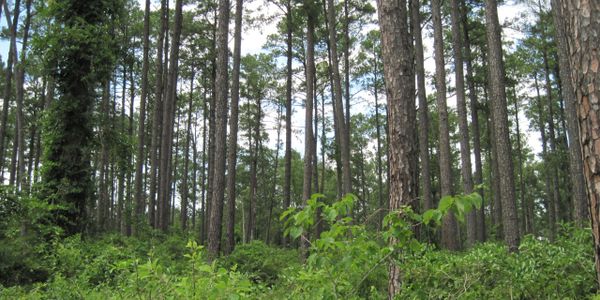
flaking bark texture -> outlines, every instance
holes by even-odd
[[[410,123],[411,108],[414,104],[414,79],[412,42],[409,35],[407,4],[406,0],[381,0],[377,1],[378,9],[378,14],[381,31],[384,73],[388,106],[389,154],[389,210],[398,210],[401,206],[409,204],[415,195],[410,161],[414,134],[414,124]],[[400,269],[396,264],[390,263],[388,271],[389,275],[388,288],[388,299],[392,298],[400,291]],[[396,243],[392,239],[389,243]]]
[[[576,104],[580,133],[580,139],[582,151],[584,175],[587,183],[587,193],[592,224],[592,231],[594,238],[594,248],[596,271],[600,283],[600,209],[599,205],[600,197],[600,83],[600,63],[600,36],[600,2],[587,0],[568,0],[561,3],[565,21],[571,71],[571,81],[575,94]]]

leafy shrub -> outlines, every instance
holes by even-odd
[[[505,245],[490,242],[477,246],[464,253],[453,253],[445,251],[427,251],[421,256],[405,260],[401,267],[404,271],[403,289],[398,298],[403,299],[537,299],[582,299],[594,293],[595,281],[591,236],[588,230],[576,230],[570,229],[554,243],[528,236],[523,239],[518,253],[508,254]]]
[[[249,243],[237,245],[233,252],[222,260],[223,265],[228,268],[232,268],[236,265],[238,271],[248,274],[253,281],[263,283],[269,286],[275,284],[283,270],[289,267],[298,267],[300,264],[298,252],[294,250],[282,249],[271,247],[260,241],[253,241]]]

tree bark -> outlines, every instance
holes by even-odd
[[[501,38],[501,30],[498,19],[497,6],[496,0],[485,0],[486,27],[488,52],[488,67],[490,87],[491,110],[493,110],[492,117],[496,142],[497,153],[499,169],[499,176],[502,207],[502,211],[504,238],[510,252],[517,252],[520,240],[516,206],[514,177],[512,155],[507,115],[506,95],[504,81],[504,68],[502,55]]]
[[[292,43],[292,4],[291,0],[288,0],[286,7],[287,8],[286,17],[287,34],[286,41],[287,49],[286,53],[287,57],[286,70],[286,100],[285,104],[286,108],[285,123],[286,123],[285,134],[284,181],[283,194],[283,211],[287,210],[290,205],[291,199],[291,150],[292,134],[291,127],[292,105],[292,60],[293,56]],[[282,242],[283,246],[286,246],[287,242],[286,236],[282,236]]]
[[[569,52],[563,13],[558,0],[552,0],[552,9],[554,20],[558,57],[559,72],[561,81],[565,83],[562,87],[562,96],[564,99],[566,115],[568,142],[569,140],[569,168],[571,178],[574,219],[576,224],[582,227],[587,226],[589,219],[588,205],[584,180],[584,173],[581,147],[578,141],[580,134],[578,124],[576,104],[576,96],[573,87],[570,83],[571,67],[569,63]]]
[[[432,8],[432,17],[434,29],[434,53],[436,69],[435,77],[436,95],[439,124],[439,151],[440,177],[441,197],[453,195],[452,178],[451,158],[449,134],[449,125],[446,98],[446,78],[444,58],[443,45],[441,11],[441,5],[439,0],[432,0],[431,4]],[[442,232],[442,244],[446,249],[453,250],[458,250],[460,247],[460,242],[458,234],[458,227],[456,219],[452,213],[445,215],[443,219]]]
[[[32,0],[26,0],[26,17],[23,31],[22,48],[20,56],[20,63],[17,68],[16,74],[17,76],[16,81],[17,89],[16,102],[17,106],[16,121],[16,131],[17,133],[15,142],[18,142],[18,167],[17,190],[22,191],[27,189],[28,177],[25,171],[25,132],[24,103],[25,68],[25,61],[28,44],[30,24],[31,24],[31,8]]]
[[[227,43],[228,39],[229,17],[229,0],[219,0],[218,13],[218,26],[216,44],[217,52],[216,75],[215,106],[214,168],[213,169],[212,191],[209,227],[208,230],[208,249],[209,255],[213,258],[219,255],[221,244],[222,221],[225,184],[226,150],[227,129],[228,71],[228,50]]]
[[[420,10],[420,4],[419,0],[411,0],[411,18],[414,41],[415,53],[415,69],[417,77],[417,95],[419,106],[419,126],[418,130],[419,138],[419,153],[421,172],[422,198],[423,202],[423,210],[433,209],[433,204],[431,188],[431,184],[430,167],[428,138],[429,132],[429,116],[428,105],[426,96],[425,83],[424,60]],[[379,181],[381,181],[381,172],[379,169]],[[379,126],[378,129],[378,149],[379,147]],[[376,110],[376,118],[377,116],[378,112]]]
[[[158,179],[157,173],[159,169],[160,157],[161,131],[161,123],[163,113],[162,109],[163,103],[163,82],[162,78],[164,73],[163,66],[163,54],[164,42],[167,28],[166,11],[166,0],[161,0],[161,7],[160,11],[161,19],[161,26],[157,42],[157,48],[155,94],[154,109],[153,114],[150,153],[151,166],[150,175],[150,185],[149,222],[153,228],[158,228],[157,207],[157,195]]]
[[[135,200],[135,211],[133,233],[135,236],[139,232],[139,228],[142,224],[142,220],[145,208],[145,201],[143,193],[143,170],[145,159],[145,153],[144,149],[146,136],[145,132],[146,112],[146,105],[148,94],[149,51],[150,11],[150,0],[146,0],[145,5],[143,35],[143,46],[142,71],[139,119],[138,132],[137,159],[135,168],[135,183],[134,181],[135,190],[134,194]]]
[[[168,230],[169,222],[169,207],[171,188],[171,167],[173,139],[173,131],[176,103],[179,51],[181,30],[182,26],[182,8],[183,4],[182,0],[176,0],[175,20],[173,34],[170,51],[168,78],[166,96],[163,106],[162,137],[161,141],[160,152],[159,187],[158,195],[159,215],[159,228],[164,231]]]
[[[335,9],[333,0],[327,0],[327,9],[328,29],[331,62],[334,87],[333,92],[335,99],[336,118],[338,119],[338,129],[340,145],[340,150],[342,166],[342,192],[345,194],[352,192],[352,188],[350,162],[350,153],[349,136],[346,132],[348,127],[345,121],[344,114],[341,83],[339,68],[337,45],[337,38],[335,16]]]
[[[224,249],[224,254],[229,254],[234,250],[235,244],[234,232],[235,226],[236,190],[236,176],[237,150],[238,120],[240,84],[239,82],[240,70],[241,42],[242,26],[243,0],[236,0],[234,39],[233,66],[231,93],[231,109],[229,125],[229,132],[227,166],[227,224],[226,241]]]
[[[452,45],[454,58],[456,94],[460,141],[461,172],[463,187],[463,193],[468,194],[473,193],[473,186],[471,160],[471,150],[469,142],[469,131],[467,117],[467,111],[464,82],[463,59],[462,50],[463,52],[463,42],[462,38],[460,4],[459,0],[452,0],[451,11]],[[475,210],[471,210],[467,215],[466,221],[467,241],[467,245],[471,246],[477,241],[477,223]]]
[[[599,69],[600,53],[597,48],[600,43],[600,5],[594,1],[576,1],[571,0],[561,2],[566,28],[565,32],[568,39],[569,58],[571,70],[571,83],[575,93],[576,104],[580,133],[580,139],[584,164],[583,168],[586,181],[594,242],[595,265],[599,284],[600,282],[600,214],[599,210],[600,190],[600,171],[598,162],[600,158],[600,143],[597,133],[600,129],[598,100],[600,96],[600,78]]]
[[[6,2],[2,3],[5,5],[6,11],[5,13],[7,22],[10,30],[10,40],[7,63],[6,64],[5,79],[3,95],[3,105],[2,118],[0,122],[0,182],[4,182],[4,178],[3,174],[5,159],[5,139],[7,132],[7,123],[9,111],[9,105],[11,97],[12,89],[13,66],[15,62],[17,54],[16,49],[16,39],[20,8],[20,0],[15,0],[15,7],[13,13],[13,21],[9,23],[10,19],[6,6]]]
[[[315,26],[317,9],[314,0],[305,0],[304,3],[308,18],[307,22],[306,53],[305,57],[306,67],[306,89],[305,112],[305,135],[304,162],[303,185],[303,192],[302,197],[303,205],[311,197],[311,179],[313,166],[312,162],[313,140],[313,113],[314,91],[314,80],[316,73],[314,55]],[[301,257],[306,258],[308,246],[306,240],[308,237],[302,233],[300,244],[301,248]],[[338,78],[339,80],[339,71]]]
[[[414,136],[414,125],[410,121],[410,114],[411,106],[414,106],[414,90],[413,49],[409,34],[407,4],[405,0],[377,0],[379,22],[381,30],[383,63],[386,86],[388,107],[389,149],[389,182],[390,186],[389,197],[389,208],[394,211],[398,210],[401,206],[409,204],[415,195],[414,187],[410,160],[412,148],[411,144]],[[388,270],[389,277],[388,282],[388,298],[392,299],[400,290],[400,268],[392,261]],[[396,240],[387,241],[394,244]]]
[[[468,25],[468,12],[469,10],[465,0],[462,1],[462,24],[464,43],[466,73],[466,77],[469,94],[469,98],[471,111],[471,124],[473,140],[473,151],[475,168],[475,172],[473,178],[475,186],[483,183],[483,175],[481,155],[481,144],[479,120],[479,106],[473,73],[471,46]],[[476,215],[477,221],[477,240],[480,242],[484,242],[486,238],[485,225],[485,206],[483,202],[481,209],[477,211]],[[484,201],[484,193],[483,189],[478,189],[478,192]]]

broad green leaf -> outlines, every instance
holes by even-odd
[[[439,210],[443,212],[447,211],[452,205],[454,203],[455,199],[453,196],[447,195],[443,197],[440,200],[438,207]]]

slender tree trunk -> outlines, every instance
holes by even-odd
[[[469,142],[469,131],[467,117],[467,111],[464,82],[463,63],[463,43],[461,27],[460,0],[452,0],[451,16],[452,38],[452,44],[454,59],[457,108],[459,123],[461,166],[461,174],[463,186],[463,193],[468,194],[473,193],[473,186],[471,160],[471,150]],[[466,223],[467,239],[467,244],[472,245],[477,241],[477,223],[475,210],[471,210],[467,215]]]
[[[97,224],[98,230],[102,232],[107,230],[109,226],[109,208],[110,204],[109,195],[109,176],[108,172],[109,164],[108,141],[109,112],[110,82],[106,80],[103,87],[103,91],[101,107],[102,115],[102,121],[100,141],[101,145],[100,154],[100,171],[99,175],[100,183],[100,194],[98,199]]]
[[[225,183],[225,175],[226,159],[225,155],[226,149],[225,145],[226,141],[227,111],[228,73],[228,50],[227,43],[228,39],[229,17],[229,0],[219,0],[218,27],[216,44],[217,52],[216,74],[215,107],[214,168],[213,169],[212,191],[210,217],[208,232],[208,251],[210,256],[214,258],[219,255],[221,244],[222,221]]]
[[[529,232],[530,224],[531,220],[528,219],[527,208],[527,204],[525,198],[525,188],[523,176],[523,153],[522,149],[521,136],[519,116],[519,99],[516,93],[515,87],[513,87],[515,123],[516,127],[517,149],[518,160],[519,188],[519,192],[521,207],[522,222],[521,223],[521,233],[524,234]]]
[[[475,185],[479,185],[483,183],[483,175],[481,155],[481,146],[479,120],[479,106],[473,73],[471,48],[468,25],[468,12],[469,10],[465,0],[462,1],[462,27],[464,39],[464,43],[463,43],[465,54],[466,77],[469,94],[469,98],[471,110],[471,124],[473,140],[473,153],[474,157],[475,171],[473,180]],[[481,209],[477,211],[476,215],[477,221],[477,240],[480,242],[484,242],[486,238],[485,227],[485,205],[482,203]],[[478,189],[478,193],[483,197],[484,193],[483,189]]]
[[[410,0],[411,10],[411,18],[415,49],[415,69],[417,77],[417,94],[419,106],[419,126],[418,130],[419,136],[419,152],[421,171],[421,178],[423,205],[423,209],[426,210],[433,208],[433,202],[432,198],[429,153],[428,141],[429,127],[429,115],[425,86],[424,60],[420,10],[420,5],[419,0]],[[378,133],[378,150],[380,146],[379,143],[379,125],[376,125]],[[376,123],[379,123],[378,118],[378,111],[376,106]],[[381,183],[381,172],[379,169],[378,179]],[[379,168],[381,163],[378,160]]]
[[[342,166],[342,191],[344,194],[352,192],[352,188],[350,162],[350,153],[349,136],[346,132],[348,128],[344,118],[344,111],[343,106],[341,82],[339,69],[337,45],[337,38],[335,16],[335,8],[332,0],[327,0],[327,12],[329,39],[330,52],[333,81],[333,92],[335,99],[336,118],[338,119],[338,128],[340,144],[340,150]]]
[[[11,23],[5,1],[4,2],[6,18],[10,32],[10,41],[8,54],[8,58],[6,63],[5,82],[3,94],[3,105],[2,118],[0,122],[0,182],[4,182],[4,178],[3,174],[5,159],[5,139],[7,132],[7,124],[9,109],[9,105],[11,97],[12,89],[13,66],[15,62],[17,54],[16,51],[16,39],[20,8],[20,0],[15,0],[15,7],[13,11],[13,20]],[[14,177],[14,172],[12,174]]]
[[[497,6],[496,0],[485,0],[486,25],[488,52],[488,67],[491,97],[491,108],[494,112],[492,116],[495,133],[499,170],[499,176],[501,196],[504,238],[510,252],[517,252],[520,240],[516,206],[514,177],[512,155],[507,115],[506,93],[504,83],[504,69],[500,36],[501,30],[498,19]]]
[[[236,191],[236,173],[237,151],[238,118],[240,91],[240,82],[239,84],[240,70],[241,42],[242,26],[243,0],[236,0],[234,39],[233,66],[231,93],[231,110],[229,126],[229,134],[227,160],[227,217],[227,224],[226,241],[224,249],[224,253],[229,254],[234,250],[235,244],[235,225]]]
[[[286,28],[287,26],[286,43],[287,48],[286,53],[287,57],[286,68],[286,100],[285,104],[286,108],[285,123],[286,123],[285,134],[284,174],[283,199],[283,210],[285,211],[290,206],[291,198],[291,150],[292,134],[291,127],[292,105],[292,60],[293,56],[292,41],[292,25],[293,27],[292,18],[292,4],[291,0],[288,0],[286,6]],[[287,236],[283,236],[282,243],[285,247],[287,243]]]
[[[554,199],[552,210],[554,208],[555,222],[559,221],[561,211],[560,206],[560,201],[561,197],[559,188],[560,188],[558,179],[559,175],[558,170],[556,133],[554,123],[554,107],[550,77],[550,71],[548,63],[548,59],[546,51],[544,49],[543,56],[544,66],[545,84],[548,113],[547,117],[550,148],[551,153],[548,162],[551,169],[552,184]]]
[[[572,191],[574,218],[576,224],[581,227],[587,226],[589,219],[588,205],[584,180],[584,173],[581,147],[578,141],[580,133],[577,116],[576,103],[576,94],[570,82],[572,71],[569,62],[569,52],[563,13],[560,6],[560,2],[556,0],[552,0],[552,10],[554,18],[555,30],[559,60],[558,60],[560,79],[564,84],[562,90],[562,97],[564,98],[566,115],[567,128],[567,132],[569,143],[569,162]]]
[[[534,74],[535,78],[535,85],[537,100],[539,120],[538,120],[542,144],[542,156],[544,163],[544,171],[546,190],[546,197],[544,203],[548,218],[548,226],[550,231],[549,236],[551,240],[554,240],[556,233],[556,219],[555,210],[553,209],[557,194],[554,193],[552,182],[552,174],[549,169],[553,166],[550,163],[547,144],[546,125],[545,127],[546,122],[543,103],[540,94],[537,77],[537,74]]]
[[[453,195],[451,159],[449,135],[449,125],[446,98],[446,78],[443,47],[441,11],[441,5],[439,0],[432,0],[431,4],[432,8],[432,17],[434,28],[434,51],[436,70],[435,82],[439,124],[439,149],[440,177],[441,197]],[[453,214],[448,214],[443,218],[442,233],[442,245],[449,250],[458,250],[460,247],[457,222]]]
[[[145,152],[144,150],[146,134],[145,136],[146,105],[148,94],[149,51],[150,12],[150,0],[146,0],[145,5],[143,35],[143,51],[142,72],[139,119],[138,134],[137,157],[135,169],[135,195],[135,214],[134,219],[133,234],[136,236],[141,225],[145,207],[145,201],[143,193],[143,170],[145,159]]]
[[[171,163],[173,136],[173,126],[176,106],[176,102],[179,50],[182,21],[182,8],[183,4],[182,0],[176,0],[175,22],[173,33],[172,43],[170,51],[168,78],[166,96],[163,106],[162,137],[161,141],[160,154],[159,185],[158,197],[159,213],[159,228],[164,231],[168,230],[169,222],[169,208],[171,175]]]
[[[273,170],[274,177],[273,180],[273,185],[271,195],[269,201],[269,210],[267,223],[266,236],[266,240],[265,238],[266,243],[270,243],[271,237],[271,229],[273,209],[275,200],[277,197],[277,187],[278,175],[279,159],[279,155],[281,143],[281,124],[282,106],[278,103],[277,124],[277,136],[276,141],[275,160],[274,158],[275,164]]]
[[[25,132],[24,103],[25,67],[25,62],[29,36],[29,30],[31,22],[31,8],[32,0],[26,0],[26,17],[23,31],[22,48],[20,56],[20,63],[17,68],[16,74],[17,74],[16,82],[17,88],[16,102],[17,106],[16,119],[16,138],[15,140],[18,144],[18,173],[20,175],[17,181],[17,190],[22,191],[27,188],[28,177],[25,172]]]
[[[317,9],[314,0],[305,0],[304,3],[306,12],[308,16],[307,25],[307,37],[305,65],[306,65],[306,89],[305,112],[305,136],[303,188],[302,200],[304,204],[311,197],[311,186],[312,166],[313,134],[313,113],[314,91],[314,79],[316,75],[314,56],[315,26]],[[308,245],[306,241],[308,237],[302,233],[300,242],[301,248],[301,256],[306,259]]]
[[[186,137],[184,149],[184,169],[182,179],[181,204],[180,208],[181,218],[181,227],[184,232],[187,231],[188,225],[188,218],[189,188],[188,184],[189,170],[189,153],[192,131],[192,120],[193,98],[194,87],[195,73],[195,67],[193,62],[191,68],[190,89],[190,93],[188,105],[188,109],[186,131]],[[195,185],[192,187],[195,188]]]
[[[381,30],[382,42],[382,52],[385,80],[387,89],[389,141],[389,170],[390,174],[389,207],[394,212],[404,205],[408,205],[416,195],[413,189],[411,163],[410,163],[415,124],[411,124],[409,114],[414,104],[414,79],[412,42],[409,35],[407,4],[405,0],[377,0],[378,10],[378,16]],[[388,274],[388,298],[392,299],[399,291],[401,286],[400,279],[401,273],[399,267],[393,261],[389,263]],[[395,244],[396,240],[392,239],[388,243]]]
[[[163,117],[163,113],[162,109],[163,103],[163,69],[163,49],[167,26],[166,13],[166,0],[161,0],[161,8],[160,12],[161,18],[161,26],[157,42],[156,76],[155,91],[155,97],[152,127],[152,133],[150,151],[151,168],[150,173],[150,193],[149,216],[149,222],[152,227],[157,228],[158,223],[157,212],[157,204],[158,172],[160,160],[161,128],[161,121]]]

